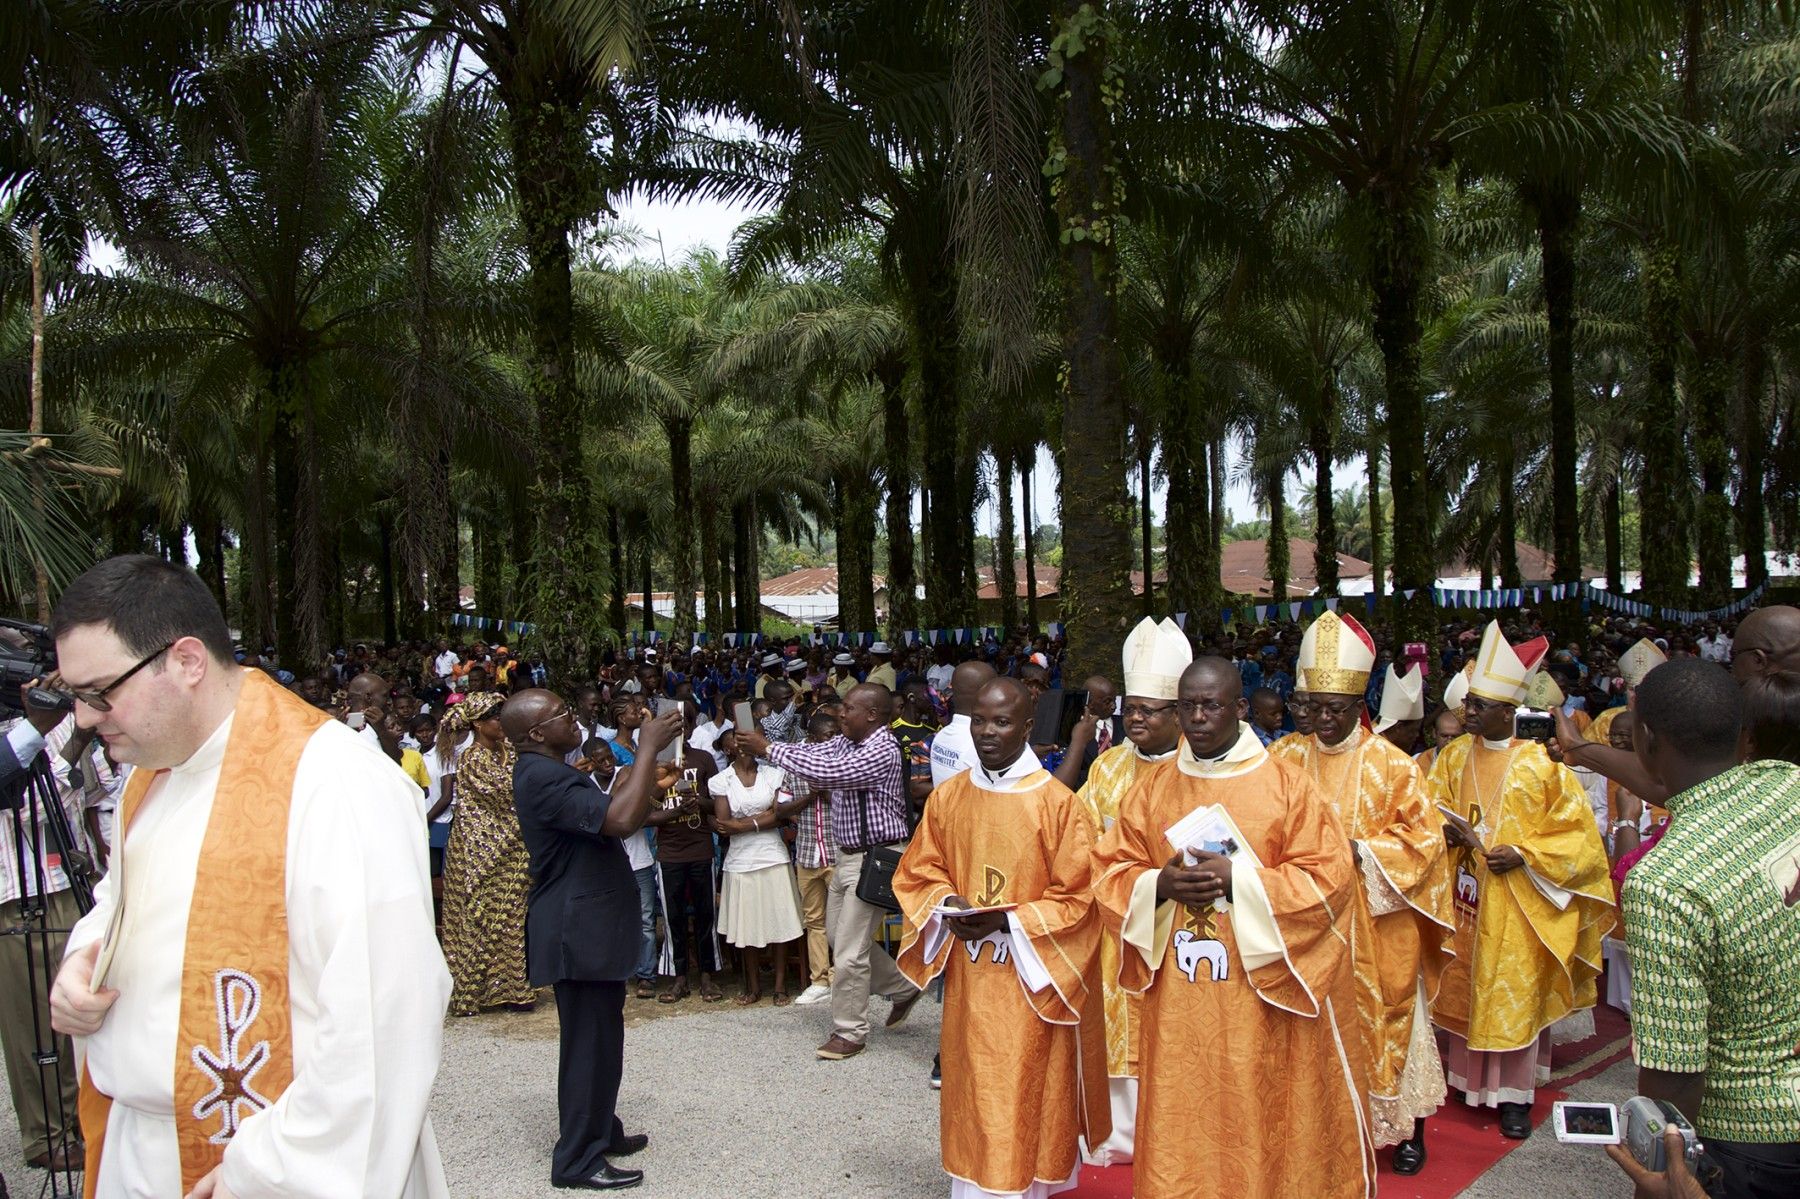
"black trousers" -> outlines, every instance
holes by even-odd
[[[622,981],[558,981],[554,985],[560,1028],[558,1099],[560,1134],[553,1153],[552,1183],[580,1181],[598,1172],[611,1145],[625,1135],[615,1109],[621,1079],[624,1041],[623,1011],[627,985]]]
[[[1791,1199],[1800,1193],[1800,1143],[1741,1143],[1705,1139],[1704,1143],[1710,1156],[1722,1169],[1724,1176],[1723,1196],[1727,1199]]]
[[[721,954],[715,930],[715,907],[713,859],[697,862],[667,862],[659,864],[663,893],[663,907],[667,933],[664,951],[659,960],[659,973],[685,979],[688,970],[687,917],[691,912],[696,954],[702,973],[717,973],[722,969]]]

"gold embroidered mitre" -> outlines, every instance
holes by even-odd
[[[1354,618],[1327,611],[1314,621],[1303,637],[1298,660],[1298,689],[1311,694],[1364,695],[1376,658],[1373,638]]]

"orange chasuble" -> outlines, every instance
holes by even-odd
[[[308,741],[331,718],[279,686],[260,670],[245,670],[199,858],[186,934],[180,1016],[174,1066],[175,1121],[184,1193],[222,1162],[226,1147],[242,1121],[276,1102],[294,1080],[285,869],[294,776]],[[112,1099],[98,1090],[84,1068],[78,1111],[86,1145],[85,1196],[94,1199]],[[125,838],[158,771],[136,770],[128,782],[119,808],[113,870],[123,869]]]
[[[1110,926],[1122,929],[1121,984],[1145,995],[1134,1182],[1136,1199],[1186,1199],[1215,1195],[1244,1199],[1358,1199],[1375,1193],[1374,1151],[1364,1105],[1368,1085],[1349,948],[1358,878],[1343,825],[1300,767],[1271,757],[1245,724],[1235,746],[1219,761],[1197,761],[1185,742],[1176,760],[1144,766],[1136,789],[1096,848],[1094,891]],[[1231,833],[1233,901],[1221,912],[1210,906],[1197,913],[1155,897],[1156,875],[1174,852],[1167,831],[1196,813]]]
[[[1270,752],[1301,767],[1316,783],[1361,854],[1361,874],[1350,929],[1360,1031],[1368,1040],[1371,1112],[1378,1147],[1411,1138],[1414,1119],[1434,1112],[1445,1094],[1443,1075],[1430,1028],[1428,1005],[1436,993],[1454,932],[1449,869],[1440,815],[1426,802],[1421,777],[1411,757],[1382,737],[1356,728],[1337,746],[1326,747],[1314,737],[1284,740]],[[1409,1076],[1409,1058],[1420,1057]]]
[[[906,921],[899,968],[921,988],[942,972],[946,980],[942,1032],[941,1146],[944,1169],[953,1177],[999,1195],[1064,1185],[1077,1170],[1078,1136],[1098,1145],[1111,1131],[1098,967],[1101,925],[1089,889],[1093,833],[1077,799],[1031,757],[995,778],[978,765],[936,788],[892,881]],[[978,906],[1014,904],[1006,928],[972,944],[954,937],[932,910],[951,894]]]

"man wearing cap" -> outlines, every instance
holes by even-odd
[[[1125,695],[1122,709],[1126,741],[1098,754],[1077,797],[1098,838],[1116,822],[1122,800],[1131,791],[1144,768],[1175,757],[1182,734],[1175,708],[1180,674],[1192,660],[1191,646],[1182,630],[1172,620],[1155,621],[1145,617],[1125,641],[1123,658]],[[1087,1146],[1088,1161],[1101,1166],[1130,1162],[1133,1158],[1138,1088],[1137,1080],[1143,999],[1121,987],[1119,976],[1120,940],[1116,930],[1107,930],[1101,941],[1101,966],[1112,1133],[1102,1144]],[[1081,720],[1092,725],[1098,717],[1088,714]]]
[[[1312,733],[1285,738],[1270,750],[1273,757],[1296,764],[1317,784],[1347,833],[1361,874],[1349,920],[1358,1023],[1367,1043],[1369,1113],[1377,1147],[1395,1145],[1394,1170],[1400,1175],[1416,1175],[1425,1163],[1424,1120],[1441,1105],[1445,1095],[1441,1062],[1429,1032],[1429,1005],[1443,972],[1445,943],[1454,933],[1447,857],[1438,819],[1427,802],[1416,767],[1409,754],[1363,727],[1367,681],[1376,660],[1373,638],[1354,618],[1326,611],[1306,630],[1298,659],[1299,686],[1312,696]],[[1390,678],[1387,693],[1401,691],[1405,684]]]
[[[827,685],[841,697],[845,695],[860,681],[855,671],[855,660],[853,655],[848,652],[839,652],[832,658],[832,666],[827,679]]]
[[[1447,965],[1433,1009],[1434,1021],[1444,1034],[1449,1084],[1472,1106],[1497,1106],[1504,1137],[1528,1138],[1536,1086],[1548,1079],[1552,1023],[1595,1005],[1602,937],[1614,918],[1606,853],[1583,789],[1571,770],[1552,760],[1540,743],[1513,737],[1513,719],[1548,644],[1543,637],[1512,647],[1493,621],[1483,635],[1463,704],[1466,735],[1441,748],[1426,783],[1428,796],[1449,818],[1444,835],[1451,851],[1456,930],[1454,961]]]
[[[756,679],[753,698],[764,699],[766,690],[770,683],[784,679],[783,660],[779,654],[770,652],[763,655],[759,662],[760,672]]]
[[[890,692],[897,691],[897,676],[892,663],[892,648],[884,641],[877,641],[870,648],[870,654],[876,663],[868,672],[865,682],[886,687]]]

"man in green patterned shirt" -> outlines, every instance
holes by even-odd
[[[1641,1093],[1671,1102],[1692,1119],[1702,1140],[1723,1171],[1726,1199],[1789,1199],[1800,1194],[1800,779],[1800,767],[1778,759],[1736,764],[1746,699],[1724,668],[1696,659],[1677,659],[1654,669],[1636,692],[1636,752],[1649,774],[1668,788],[1671,823],[1662,840],[1629,871],[1623,888],[1623,910],[1633,969],[1633,1029]],[[1800,693],[1800,679],[1759,682],[1751,707],[1767,707],[1763,690]]]

